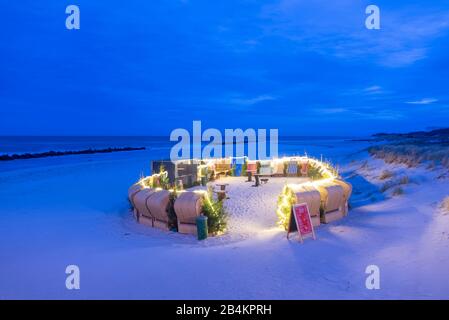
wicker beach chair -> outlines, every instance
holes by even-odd
[[[298,166],[296,161],[290,161],[288,162],[287,171],[287,176],[297,176],[298,172]]]
[[[177,217],[178,229],[178,233],[191,234],[197,235],[196,218],[201,214],[203,199],[203,195],[193,192],[187,191],[179,194],[174,204],[174,209]]]
[[[265,176],[272,176],[273,172],[273,169],[271,165],[271,161],[261,161],[260,169],[259,174]]]
[[[272,175],[275,176],[284,176],[284,162],[282,161],[274,161],[273,164],[273,168]]]
[[[352,185],[349,183],[348,182],[337,179],[333,181],[342,187],[344,192],[344,203],[343,214],[346,216],[348,214],[349,208],[349,198],[351,197],[352,191]]]
[[[165,230],[169,230],[169,222],[168,211],[170,200],[170,192],[166,190],[157,191],[147,199],[146,204],[149,212],[153,218],[153,226],[160,229]]]
[[[215,175],[225,174],[225,175],[231,172],[231,163],[230,159],[220,159],[215,162],[215,166],[214,171],[215,169]]]
[[[341,219],[344,215],[344,189],[339,185],[330,183],[328,184],[321,185],[316,188],[320,191],[322,210],[323,208],[323,213],[321,216],[321,223],[329,223],[333,221]]]
[[[234,171],[234,175],[237,176],[241,176],[242,174],[243,165],[246,159],[247,158],[233,158],[232,161],[232,167]]]
[[[247,164],[247,170],[245,171],[250,172],[253,174],[253,175],[257,173],[257,162],[255,161],[248,161]]]
[[[300,170],[301,176],[306,177],[308,176],[309,166],[309,162],[307,161],[302,161],[300,164]]]
[[[147,200],[157,192],[153,189],[149,188],[143,188],[133,196],[133,203],[135,211],[135,215],[138,222],[152,227],[154,226],[153,222],[154,218],[151,213],[147,205]]]
[[[306,203],[308,207],[312,222],[313,226],[316,227],[320,225],[320,212],[321,198],[320,193],[317,189],[312,186],[308,187],[309,186],[304,186],[295,193],[296,197],[296,204]]]

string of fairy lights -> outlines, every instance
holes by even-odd
[[[285,157],[268,160],[273,165],[280,163],[287,163],[291,161],[295,161],[303,163],[307,163],[317,169],[322,178],[317,180],[307,181],[292,183],[288,183],[284,186],[278,201],[278,206],[276,212],[278,219],[278,225],[285,227],[289,217],[291,207],[294,203],[294,194],[293,190],[297,190],[304,187],[316,187],[330,183],[339,177],[338,170],[332,166],[330,162],[325,162],[306,155],[306,156]],[[165,190],[161,187],[152,188],[153,183],[157,178],[160,182],[160,178],[168,175],[167,171],[164,170],[146,177],[141,177],[137,183],[139,185],[143,188],[151,188],[156,191]],[[206,159],[198,160],[199,163],[198,168],[199,171],[205,167],[210,168],[215,164],[221,162],[226,161],[230,163],[238,158],[234,157],[229,158],[211,159]],[[210,196],[208,191],[203,189],[190,190],[202,195],[206,201],[207,201],[211,204]],[[180,193],[187,191],[183,189],[168,188],[170,189],[165,189],[171,193]],[[239,157],[249,162],[250,160],[246,157]]]

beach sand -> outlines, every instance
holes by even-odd
[[[268,184],[255,188],[242,177],[225,178],[219,181],[228,183],[229,199],[226,204],[229,214],[229,228],[225,235],[200,242],[191,236],[156,230],[137,224],[132,217],[126,197],[127,187],[136,180],[136,173],[146,159],[140,158],[102,156],[88,157],[78,156],[60,166],[28,166],[0,173],[0,298],[51,299],[104,299],[338,299],[449,298],[449,280],[446,273],[449,263],[449,215],[441,212],[438,207],[440,202],[449,192],[447,180],[435,178],[441,173],[437,169],[428,171],[425,167],[409,168],[398,165],[386,165],[380,160],[373,160],[363,152],[350,155],[355,160],[342,166],[341,173],[355,186],[349,216],[330,225],[322,225],[316,229],[317,240],[310,239],[301,244],[293,237],[287,241],[285,232],[276,225],[276,200],[287,178],[270,179]],[[384,183],[378,177],[385,168],[396,173],[396,177],[407,173],[410,182],[403,186],[403,195],[393,196],[391,189],[383,194],[379,191]],[[80,290],[67,290],[65,286],[65,268],[72,264],[78,265],[81,273]],[[373,264],[380,267],[380,290],[367,290],[365,268]]]

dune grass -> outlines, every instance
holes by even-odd
[[[379,177],[380,180],[385,180],[393,177],[394,175],[394,173],[388,170],[383,170],[380,176]]]
[[[443,200],[440,207],[441,207],[442,211],[445,213],[449,213],[449,196],[446,196]]]
[[[392,195],[394,196],[398,196],[404,194],[404,190],[400,187],[396,187],[393,191]]]
[[[395,193],[399,193],[399,191],[402,195],[403,191],[401,187],[410,183],[410,181],[409,177],[405,175],[406,176],[401,176],[395,179],[391,179],[385,182],[379,190],[383,193],[393,188],[395,188],[394,192],[393,190],[393,195],[395,195]],[[400,189],[402,190],[397,190]]]
[[[449,146],[442,144],[429,145],[420,143],[398,143],[394,144],[388,144],[373,146],[368,149],[368,151],[372,157],[384,160],[387,164],[403,164],[409,167],[416,167],[421,164],[428,163],[428,169],[433,168],[438,165],[442,166],[449,169]]]

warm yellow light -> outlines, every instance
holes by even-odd
[[[310,186],[315,188],[332,182],[338,178],[338,172],[328,164],[321,161],[305,155],[305,156],[286,157],[276,158],[271,160],[271,165],[292,161],[298,161],[302,162],[306,161],[318,169],[321,174],[324,178],[319,180],[311,181],[306,181],[299,183],[290,183],[285,185],[278,199],[278,206],[276,210],[279,219],[278,223],[285,226],[285,222],[289,217],[289,209],[294,201],[295,191],[304,187]],[[192,159],[195,160],[202,161],[205,163],[198,165],[198,169],[207,168],[222,160],[229,159],[232,164],[232,159],[244,158],[251,161],[248,157],[244,156],[245,157],[232,157],[220,159],[216,158],[206,159]],[[153,183],[153,179],[167,173],[166,171],[146,177],[142,177],[137,183],[143,188],[149,188]],[[192,191],[202,195],[207,203],[213,208],[208,190],[201,189]],[[177,193],[182,193],[189,190],[176,190]],[[167,190],[171,193],[175,192],[174,188]],[[158,191],[163,190],[163,189],[159,187],[154,189]]]

